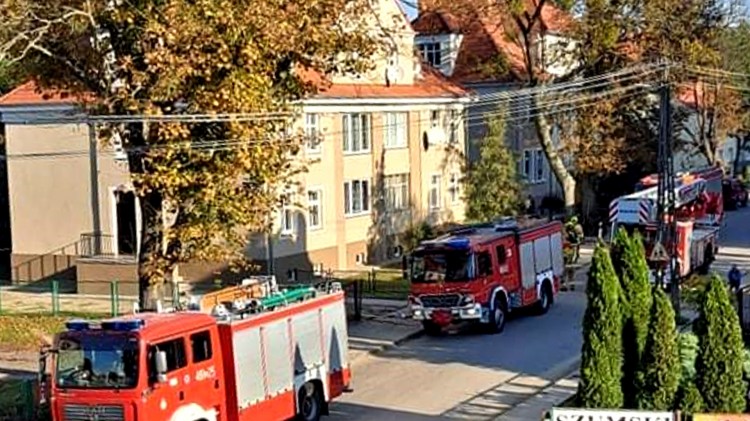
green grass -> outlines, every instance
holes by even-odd
[[[81,318],[92,319],[106,317],[106,315],[86,313],[62,313],[58,316],[40,313],[4,313],[0,315],[0,349],[8,351],[38,350],[41,344],[49,341],[54,333],[60,332],[64,327],[65,321],[75,318]]]

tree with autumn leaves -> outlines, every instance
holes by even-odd
[[[453,14],[469,14],[468,8],[485,20],[495,19],[505,38],[515,43],[513,60],[523,63],[514,67],[515,74],[531,87],[550,87],[561,82],[571,82],[586,77],[604,77],[596,83],[558,90],[541,89],[529,95],[533,110],[531,119],[539,142],[549,162],[551,170],[563,189],[565,203],[570,211],[581,199],[596,195],[602,183],[615,176],[626,181],[614,185],[631,185],[646,171],[654,171],[658,122],[658,105],[649,94],[664,76],[675,85],[694,83],[699,79],[695,73],[673,71],[668,75],[652,66],[619,75],[615,73],[664,59],[690,66],[721,66],[721,33],[737,18],[736,1],[700,0],[656,0],[645,2],[638,0],[585,0],[578,2],[567,0],[494,0],[487,2],[476,0],[457,2],[446,0],[429,0],[430,9],[448,11]],[[559,40],[541,49],[538,44],[542,36],[551,32],[552,25]],[[728,130],[727,118],[722,117],[714,132],[718,135]],[[681,132],[683,115],[675,115],[675,133]],[[553,132],[559,133],[561,142],[554,140]],[[501,66],[497,71],[508,72],[508,66]]]
[[[138,272],[142,303],[148,303],[145,293],[157,294],[154,286],[160,284],[177,264],[187,261],[227,262],[244,265],[248,232],[267,232],[271,223],[269,216],[278,203],[279,193],[301,169],[295,156],[302,140],[287,128],[294,115],[292,103],[317,89],[303,75],[312,73],[327,75],[336,72],[363,72],[370,67],[370,57],[382,48],[381,34],[373,32],[365,20],[351,18],[367,8],[351,0],[287,0],[283,2],[260,0],[251,3],[234,0],[138,0],[123,2],[72,0],[0,0],[3,26],[0,30],[0,62],[21,63],[42,88],[63,89],[90,100],[84,105],[90,113],[133,117],[120,124],[101,124],[96,128],[104,141],[116,132],[126,145],[133,184],[138,195],[143,219]],[[179,118],[167,121],[165,117],[185,114],[204,116],[192,122]]]

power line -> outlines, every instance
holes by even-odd
[[[527,121],[538,116],[567,113],[598,104],[603,99],[616,95],[620,99],[625,99],[652,92],[650,88],[639,85],[634,85],[629,87],[620,87],[592,94],[552,101],[544,102],[545,110],[540,107],[522,107],[518,109],[507,111],[498,111],[475,116],[464,119],[464,130],[474,127],[484,126],[487,118],[496,117],[503,117],[504,122]],[[228,139],[206,140],[194,142],[177,142],[166,145],[154,145],[147,147],[128,147],[129,151],[175,150],[181,147],[185,147],[195,151],[221,151],[247,145],[269,144],[292,139],[283,135],[282,137],[273,139]],[[67,158],[85,156],[89,154],[88,150],[15,154],[7,155],[7,159]],[[325,137],[337,137],[343,135],[345,131],[323,133]],[[99,151],[100,154],[117,156],[119,152],[113,151]],[[423,122],[430,120],[428,117],[416,121]],[[385,124],[378,127],[389,127]]]

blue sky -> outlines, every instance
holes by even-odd
[[[410,20],[410,21],[417,17],[417,9],[413,6],[416,6],[418,0],[410,0],[402,1],[404,0],[399,0],[406,13]]]

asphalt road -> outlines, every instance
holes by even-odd
[[[565,373],[561,372],[579,357],[581,342],[581,321],[585,306],[585,295],[581,290],[561,293],[553,308],[545,316],[524,316],[510,321],[501,335],[488,335],[467,332],[440,337],[424,337],[405,344],[398,348],[376,356],[368,356],[353,367],[354,381],[354,393],[343,396],[332,407],[331,420],[369,421],[382,420],[416,421],[446,419],[491,419],[517,403],[521,392],[511,383],[521,375],[529,375],[554,380]],[[720,253],[713,269],[724,277],[733,261],[746,270],[750,268],[750,209],[728,212],[725,226],[722,233]]]

